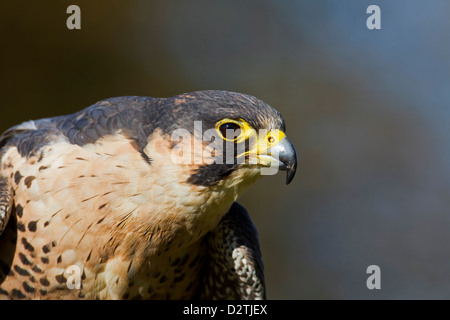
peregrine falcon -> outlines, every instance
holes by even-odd
[[[296,150],[285,134],[285,122],[278,111],[253,96],[233,92],[209,90],[187,93],[168,98],[131,96],[106,99],[73,114],[25,122],[4,132],[0,139],[0,299],[266,299],[262,260],[257,231],[245,208],[235,202],[238,197],[269,168],[285,170],[287,184],[293,179],[297,164]]]

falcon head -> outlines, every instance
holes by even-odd
[[[185,166],[190,173],[187,182],[191,184],[202,186],[211,186],[224,181],[232,185],[246,181],[252,181],[259,176],[274,174],[279,170],[286,170],[286,184],[290,183],[295,175],[297,164],[297,158],[295,149],[291,141],[287,138],[284,119],[278,111],[262,101],[252,96],[244,94],[224,91],[200,91],[180,95],[159,101],[158,111],[160,115],[157,127],[166,138],[170,137],[170,143],[171,161]],[[147,155],[151,158],[151,150]]]
[[[135,215],[144,219],[135,225],[148,225],[148,215],[164,220],[167,212],[181,222],[188,216],[192,218],[199,216],[204,218],[203,222],[195,222],[197,228],[203,232],[210,231],[247,187],[263,175],[274,174],[279,170],[286,170],[286,182],[290,183],[296,171],[297,161],[295,149],[285,133],[285,122],[278,111],[255,97],[245,94],[223,91],[210,90],[187,93],[168,98],[132,97],[120,97],[103,100],[74,114],[26,122],[10,129],[1,136],[0,149],[19,154],[6,157],[5,163],[26,161],[39,164],[36,168],[55,167],[54,163],[59,163],[57,176],[62,178],[61,184],[70,184],[71,190],[78,190],[80,201],[88,199],[100,189],[95,183],[88,189],[84,178],[90,176],[103,183],[115,187],[113,202],[120,213],[131,207],[138,207],[147,214]]]
[[[71,144],[86,148],[93,144],[96,149],[103,145],[113,147],[109,142],[119,136],[129,140],[147,163],[159,167],[162,177],[172,177],[172,183],[185,183],[205,187],[219,185],[226,187],[238,185],[242,182],[246,185],[262,175],[274,174],[279,170],[286,170],[286,184],[290,183],[295,175],[297,164],[296,150],[286,135],[285,123],[281,114],[269,105],[252,96],[240,93],[215,90],[207,90],[182,94],[168,98],[132,97],[120,97],[103,100],[75,114],[26,122],[11,129],[4,133],[0,145],[9,144],[15,145],[22,156],[30,157],[40,153],[43,147],[66,140]]]

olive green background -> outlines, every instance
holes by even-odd
[[[298,175],[288,187],[284,183],[284,175],[264,177],[239,200],[250,212],[259,230],[264,258],[268,295],[272,299],[367,299],[450,298],[450,146],[449,142],[450,108],[450,21],[447,16],[450,6],[449,1],[364,1],[301,0],[287,1],[199,1],[36,1],[1,1],[0,6],[0,98],[0,132],[23,121],[74,112],[105,98],[124,95],[139,95],[163,97],[201,89],[222,89],[252,94],[280,110],[286,119],[288,135],[296,147],[299,158]],[[72,3],[81,7],[81,30],[68,30],[66,9]],[[381,7],[381,30],[368,30],[366,9],[372,3]],[[381,290],[368,290],[366,268],[373,263],[381,268]]]

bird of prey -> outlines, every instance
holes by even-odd
[[[250,95],[225,91],[208,90],[182,94],[168,98],[157,98],[134,96],[106,99],[73,114],[25,122],[4,132],[0,139],[0,299],[266,299],[262,260],[257,231],[245,208],[236,202],[239,195],[262,175],[262,170],[274,167],[285,170],[288,184],[296,172],[297,160],[295,149],[285,134],[285,123],[280,113],[267,104]],[[213,139],[205,139],[206,132],[212,133]]]

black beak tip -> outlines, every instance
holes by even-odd
[[[283,169],[281,170],[286,170],[286,182],[287,186],[293,179],[295,175],[297,167],[297,156],[295,148],[292,143],[289,139],[285,138],[283,142],[284,143],[283,147],[283,151],[280,155],[280,159],[283,164]]]
[[[290,183],[293,179],[295,175],[296,171],[296,164],[292,165],[294,166],[287,166],[286,169],[286,185],[290,184]]]

